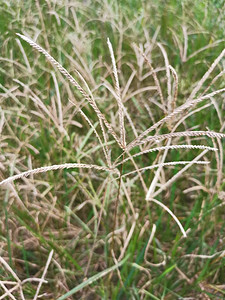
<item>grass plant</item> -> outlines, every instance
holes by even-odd
[[[224,217],[225,191],[223,151],[225,122],[224,117],[225,102],[224,67],[224,5],[223,1],[145,1],[66,1],[15,1],[3,0],[0,10],[1,37],[0,98],[0,206],[0,299],[59,299],[225,299],[224,275],[225,271],[225,226]]]

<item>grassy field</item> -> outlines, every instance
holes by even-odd
[[[47,0],[19,1],[1,0],[0,7],[0,197],[0,299],[59,299],[141,299],[225,299],[225,188],[224,166],[225,56],[225,2],[221,0],[212,1],[168,0],[151,1],[129,0],[121,1],[65,0],[59,1]]]

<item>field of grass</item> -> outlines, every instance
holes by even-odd
[[[119,299],[166,299],[225,299],[225,179],[224,175],[225,105],[225,0],[200,1],[150,0],[99,1],[89,0],[1,0],[0,7],[0,233],[0,299],[28,300],[47,299]]]

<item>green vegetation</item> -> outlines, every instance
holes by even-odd
[[[223,155],[225,120],[224,48],[225,4],[222,0],[210,1],[171,0],[147,1],[134,0],[116,1],[71,0],[53,1],[48,0],[20,1],[1,0],[0,9],[0,197],[0,299],[141,299],[225,299],[224,275],[225,271],[225,185]]]

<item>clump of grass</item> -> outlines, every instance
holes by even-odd
[[[17,43],[21,53],[19,60],[9,59],[6,63],[12,64],[11,87],[1,85],[3,100],[7,99],[10,109],[4,103],[1,110],[0,129],[2,135],[1,192],[4,198],[4,218],[2,222],[1,263],[3,267],[0,282],[3,293],[0,299],[51,297],[55,299],[105,298],[120,299],[134,297],[138,299],[182,297],[214,297],[215,293],[222,296],[221,275],[224,267],[222,243],[224,228],[221,222],[222,215],[218,208],[223,207],[223,151],[221,139],[225,137],[222,114],[225,87],[219,83],[224,74],[221,65],[225,51],[221,51],[205,69],[196,82],[191,82],[188,69],[186,81],[180,75],[181,71],[200,62],[189,63],[203,51],[222,44],[222,40],[218,40],[198,51],[193,49],[190,40],[193,33],[182,25],[183,45],[178,34],[171,31],[180,52],[180,62],[173,64],[173,56],[163,38],[164,28],[155,30],[153,36],[149,35],[142,21],[142,29],[145,41],[137,46],[128,39],[134,21],[139,38],[140,25],[139,17],[132,21],[124,20],[126,7],[120,6],[121,14],[118,20],[115,13],[117,7],[112,4],[95,4],[100,9],[114,12],[114,21],[108,22],[113,29],[113,33],[104,28],[109,37],[104,43],[109,47],[104,50],[94,41],[93,52],[97,51],[96,57],[86,59],[83,46],[80,50],[71,36],[67,35],[68,49],[52,48],[47,32],[47,21],[42,15],[49,11],[55,18],[55,26],[62,26],[63,31],[76,27],[76,32],[84,37],[92,34],[85,22],[87,6],[82,6],[83,12],[78,15],[72,5],[63,17],[60,13],[60,5],[52,11],[36,2],[37,13],[41,20],[44,48],[27,34],[16,34],[42,55],[38,56],[18,39]],[[146,5],[146,12],[156,7]],[[47,76],[43,83],[43,75],[39,77],[40,72]],[[107,27],[103,14],[101,21]],[[27,66],[22,65],[21,56]],[[187,259],[193,259],[187,266]],[[78,58],[73,59],[73,51]],[[75,25],[70,22],[71,15]],[[217,75],[211,76],[218,69]],[[113,41],[118,35],[118,41]]]

